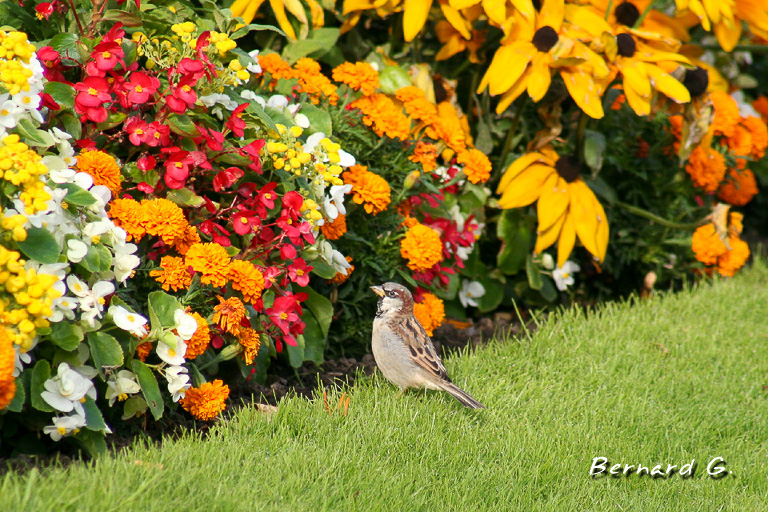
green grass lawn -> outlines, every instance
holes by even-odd
[[[321,400],[287,399],[272,416],[248,407],[218,426],[204,442],[192,435],[154,447],[137,446],[117,456],[57,469],[5,475],[0,482],[0,510],[156,511],[353,510],[413,511],[418,510],[521,510],[750,511],[765,510],[768,493],[768,292],[768,268],[760,264],[736,277],[679,294],[627,304],[605,306],[596,315],[573,311],[551,317],[530,340],[501,341],[475,353],[450,359],[446,365],[454,380],[487,406],[488,410],[467,411],[448,395],[415,393],[396,399],[397,390],[381,378],[363,379],[352,390],[348,416],[327,414]],[[695,459],[697,466],[693,478],[653,479],[647,476],[589,478],[592,459],[603,455],[613,463],[681,466]],[[719,481],[707,477],[706,464],[719,455],[732,473]]]

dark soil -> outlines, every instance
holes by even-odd
[[[376,365],[372,354],[368,353],[359,358],[345,358],[327,361],[318,366],[309,361],[296,370],[274,360],[264,385],[251,380],[243,382],[232,390],[223,419],[243,406],[258,404],[276,405],[285,396],[294,395],[311,399],[320,386],[324,389],[351,386],[360,375],[370,376],[374,373]],[[141,419],[129,422],[119,421],[108,421],[114,432],[106,437],[109,450],[115,453],[139,441],[160,446],[165,438],[177,438],[186,433],[195,432],[204,437],[215,422],[199,422],[177,407],[167,409],[160,421],[153,421],[148,414]],[[438,352],[444,357],[468,347],[471,351],[493,338],[502,339],[519,336],[523,330],[522,324],[507,313],[498,313],[492,318],[483,318],[470,325],[455,325],[449,322],[436,330],[432,339]],[[0,457],[0,475],[8,471],[24,472],[33,468],[41,469],[59,465],[68,465],[84,459],[84,455],[73,442],[54,443],[56,451],[32,455],[22,454],[7,458]],[[526,327],[531,331],[534,326],[530,324]],[[39,438],[48,438],[40,433]]]

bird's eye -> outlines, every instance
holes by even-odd
[[[396,296],[395,292],[393,291],[387,291],[386,294],[388,297],[393,298]]]

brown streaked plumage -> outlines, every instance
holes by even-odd
[[[468,408],[485,408],[481,403],[452,383],[442,362],[425,330],[413,313],[413,297],[406,287],[395,283],[386,283],[370,288],[380,297],[376,317],[373,324],[372,349],[377,365],[385,377],[402,390],[410,388],[424,388],[446,391]]]

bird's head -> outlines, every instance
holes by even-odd
[[[379,296],[377,316],[393,314],[413,314],[413,298],[409,290],[398,283],[388,282],[378,286],[372,286],[371,290]]]

